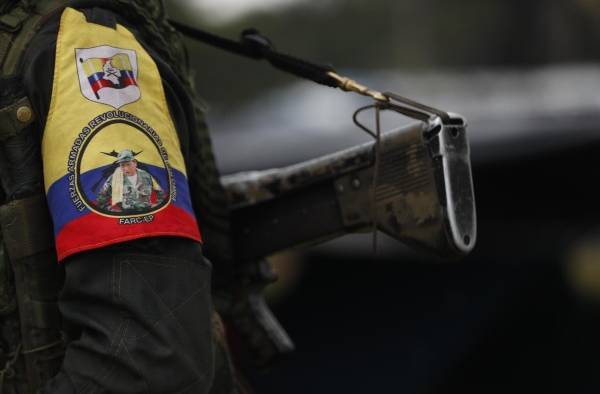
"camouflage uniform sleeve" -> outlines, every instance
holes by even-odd
[[[169,41],[177,44],[172,47],[172,54],[177,60],[178,73],[183,77],[183,87],[186,93],[191,99],[192,107],[185,110],[190,116],[190,130],[185,142],[181,142],[187,155],[187,169],[192,201],[203,236],[204,242],[203,250],[206,256],[215,263],[216,276],[220,276],[218,271],[231,264],[233,257],[233,252],[230,237],[230,227],[229,206],[224,189],[220,181],[220,177],[213,151],[211,139],[204,112],[203,103],[196,92],[193,74],[189,67],[189,56],[179,33],[170,28],[169,33]]]
[[[218,260],[227,260],[231,258],[232,252],[229,237],[230,226],[229,217],[229,208],[224,189],[220,181],[220,175],[218,171],[212,149],[212,145],[207,126],[204,119],[204,115],[197,104],[194,112],[196,116],[196,126],[190,138],[190,145],[189,178],[191,194],[201,228],[206,239],[205,252],[209,259]]]
[[[166,194],[163,189],[157,181],[155,183],[156,187],[154,189],[155,193],[156,191],[157,200],[159,203],[165,200],[166,196]]]
[[[97,201],[96,199],[97,205],[101,208],[106,209],[110,209],[110,202],[112,190],[112,185],[111,187],[112,179],[112,175],[110,175],[105,182],[97,196]]]

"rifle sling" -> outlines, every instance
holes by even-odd
[[[319,64],[307,61],[275,50],[270,40],[255,29],[246,29],[241,34],[241,39],[239,42],[209,33],[183,24],[169,18],[169,23],[184,35],[209,45],[226,51],[234,54],[257,60],[266,60],[274,67],[280,70],[315,82],[320,84],[334,88],[339,87],[339,81],[328,74],[335,71],[332,66]]]

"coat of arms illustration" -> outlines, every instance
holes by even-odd
[[[89,100],[108,105],[118,109],[127,104],[137,101],[140,97],[140,91],[137,81],[138,68],[135,51],[107,46],[101,46],[92,48],[76,48],[76,60],[80,86],[82,94]]]

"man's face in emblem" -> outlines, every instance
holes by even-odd
[[[128,161],[120,163],[120,167],[123,172],[124,175],[129,176],[134,176],[137,172],[137,161],[135,160],[130,160],[132,161]]]

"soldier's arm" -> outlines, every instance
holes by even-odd
[[[156,367],[173,378],[157,384],[172,384],[172,389],[161,389],[165,392],[175,392],[186,386],[191,387],[192,380],[184,381],[193,369],[195,385],[192,389],[196,392],[206,392],[211,385],[210,381],[212,374],[211,300],[209,292],[210,270],[203,261],[200,247],[196,242],[182,238],[166,237],[155,237],[133,241],[125,239],[115,245],[104,245],[98,240],[98,246],[83,253],[76,252],[64,260],[67,273],[67,291],[80,307],[72,304],[67,309],[71,318],[76,314],[80,317],[76,327],[84,333],[95,327],[95,335],[83,335],[87,348],[95,350],[82,355],[75,351],[67,353],[70,360],[63,365],[69,370],[69,375],[83,381],[102,369],[93,367],[95,362],[104,358],[109,349],[104,345],[119,334],[110,330],[118,326],[117,322],[111,327],[114,312],[127,313],[134,320],[144,319],[140,311],[155,301],[132,299],[129,286],[119,286],[123,291],[116,297],[112,293],[115,287],[102,282],[103,278],[111,278],[109,273],[115,266],[126,265],[122,258],[133,253],[140,257],[135,261],[143,271],[144,280],[134,280],[135,284],[169,283],[174,286],[162,286],[159,290],[168,292],[184,285],[193,296],[183,309],[177,309],[182,316],[187,316],[184,323],[171,328],[190,332],[182,334],[168,334],[158,342],[153,342],[157,331],[138,334],[145,339],[143,354],[134,355],[138,350],[134,345],[128,349],[138,361],[148,367],[141,368],[148,374]],[[25,89],[40,123],[36,135],[41,140],[49,112],[73,114],[73,122],[65,122],[60,126],[67,130],[81,130],[85,124],[77,124],[77,112],[60,104],[49,111],[55,68],[56,37],[59,26],[59,18],[49,18],[29,47],[23,66],[23,77]],[[169,74],[169,58],[147,46],[148,53],[158,65],[161,78],[154,86],[163,86],[167,101],[172,108],[179,108],[178,100],[179,82],[173,73]],[[153,266],[152,262],[180,262],[176,269],[168,272],[178,277],[166,277],[164,272],[143,270]],[[122,392],[124,387],[113,386],[120,384],[134,387],[139,381],[124,383],[99,379],[95,380],[107,385],[103,391]],[[181,128],[183,112],[176,109],[174,123],[184,142],[188,131]],[[131,366],[128,360],[113,361],[121,366],[121,376],[126,376]],[[118,281],[123,284],[134,272],[124,267]],[[102,300],[103,310],[95,309],[93,305],[84,305],[86,300]],[[76,75],[68,74],[69,78],[60,79],[65,83],[80,84]],[[98,103],[96,115],[89,113],[91,119],[110,108]],[[117,10],[112,16],[121,24],[128,26]],[[67,156],[53,157],[52,162],[67,163]],[[103,15],[102,10],[93,9],[85,17]],[[98,198],[105,202],[111,196],[107,189]],[[175,338],[189,338],[193,343],[178,343]],[[81,236],[95,237],[95,231],[81,232]],[[123,226],[134,231],[139,225],[131,226],[126,222]],[[138,327],[153,327],[153,325],[140,322]],[[115,28],[109,22],[104,28],[108,31]],[[157,360],[165,355],[173,360]],[[56,138],[47,132],[44,138]],[[193,358],[184,355],[189,352],[194,352]],[[143,18],[138,18],[137,23],[145,23]],[[117,299],[121,302],[121,306],[114,304]],[[70,384],[62,375],[63,383]],[[93,23],[102,24],[101,18]],[[105,292],[93,295],[92,291]],[[66,198],[65,204],[73,202]],[[199,374],[207,379],[198,379]],[[151,95],[147,94],[142,99],[146,99]],[[107,152],[114,147],[106,147]],[[157,289],[149,289],[148,294]],[[110,356],[118,358],[118,353]],[[114,218],[117,225],[120,219]],[[98,342],[90,344],[93,339]]]
[[[105,209],[110,209],[110,204],[112,189],[112,174],[105,182],[102,187],[100,191],[98,192],[96,202],[99,207]]]
[[[151,184],[151,188],[156,194],[157,201],[159,204],[166,199],[166,194],[163,189],[158,182],[152,175],[148,175],[150,176]]]

